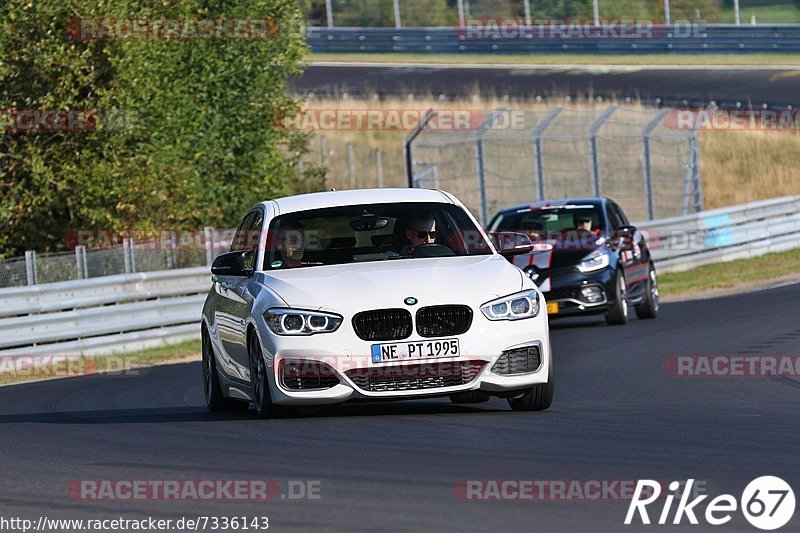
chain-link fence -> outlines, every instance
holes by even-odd
[[[446,130],[430,127],[430,121],[407,141],[412,185],[416,187],[441,188],[458,196],[485,225],[494,212],[506,206],[544,199],[604,196],[614,198],[633,220],[654,219],[687,214],[702,210],[701,182],[696,130],[688,128],[680,128],[670,110],[635,110],[611,106],[604,109],[494,110],[478,126],[457,130]]]
[[[229,249],[234,230],[228,229],[205,228],[201,231],[179,232],[175,231],[165,232],[156,239],[138,240],[134,237],[123,238],[121,243],[92,249],[86,245],[76,245],[73,251],[49,253],[26,252],[25,257],[15,258],[0,262],[0,287],[12,287],[99,277],[119,274],[167,270],[211,265],[215,257]],[[88,232],[87,241],[99,234],[107,236],[106,232]]]
[[[394,187],[405,187],[406,183],[401,150],[377,148],[338,140],[329,136],[319,134],[312,137],[309,150],[304,158],[304,162],[318,164],[326,169],[326,188],[351,189]]]

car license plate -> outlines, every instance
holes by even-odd
[[[458,357],[460,354],[459,339],[444,339],[437,340],[384,344],[373,344],[371,347],[372,363],[381,363],[392,362],[402,360],[412,360],[451,357]]]
[[[550,314],[557,314],[559,311],[559,303],[557,302],[548,302],[547,305],[547,313]]]

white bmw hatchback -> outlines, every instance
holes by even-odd
[[[358,399],[384,400],[448,396],[456,403],[482,402],[493,396],[506,397],[514,410],[545,410],[551,405],[554,382],[548,320],[542,296],[535,284],[505,257],[531,251],[532,245],[524,234],[487,235],[458,199],[443,191],[415,189],[382,189],[316,193],[266,201],[249,210],[239,227],[229,252],[218,257],[212,266],[213,284],[204,306],[202,320],[203,381],[206,403],[211,410],[246,408],[254,402],[258,416],[267,416],[280,406],[305,406],[331,404]]]

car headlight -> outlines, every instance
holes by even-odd
[[[609,254],[606,252],[598,249],[586,256],[577,266],[578,270],[585,273],[603,269],[609,266],[610,260]]]
[[[276,335],[291,335],[300,336],[334,332],[342,323],[342,317],[334,314],[283,308],[271,308],[264,313],[267,325]]]
[[[534,290],[528,290],[502,297],[486,303],[481,307],[481,311],[487,319],[494,321],[501,320],[517,320],[534,317],[538,315],[540,306],[538,292]]]

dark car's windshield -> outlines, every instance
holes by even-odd
[[[370,204],[327,208],[293,213],[276,217],[269,227],[264,269],[269,270],[362,262],[425,257],[439,257],[492,254],[491,250],[482,233],[460,207],[451,204],[431,203],[405,203],[401,204]]]
[[[602,213],[599,205],[586,204],[580,205],[573,205],[523,208],[499,214],[492,222],[489,231],[493,232],[502,231],[514,231],[528,234],[533,241],[563,238],[565,234],[583,230],[597,234],[604,229]]]

